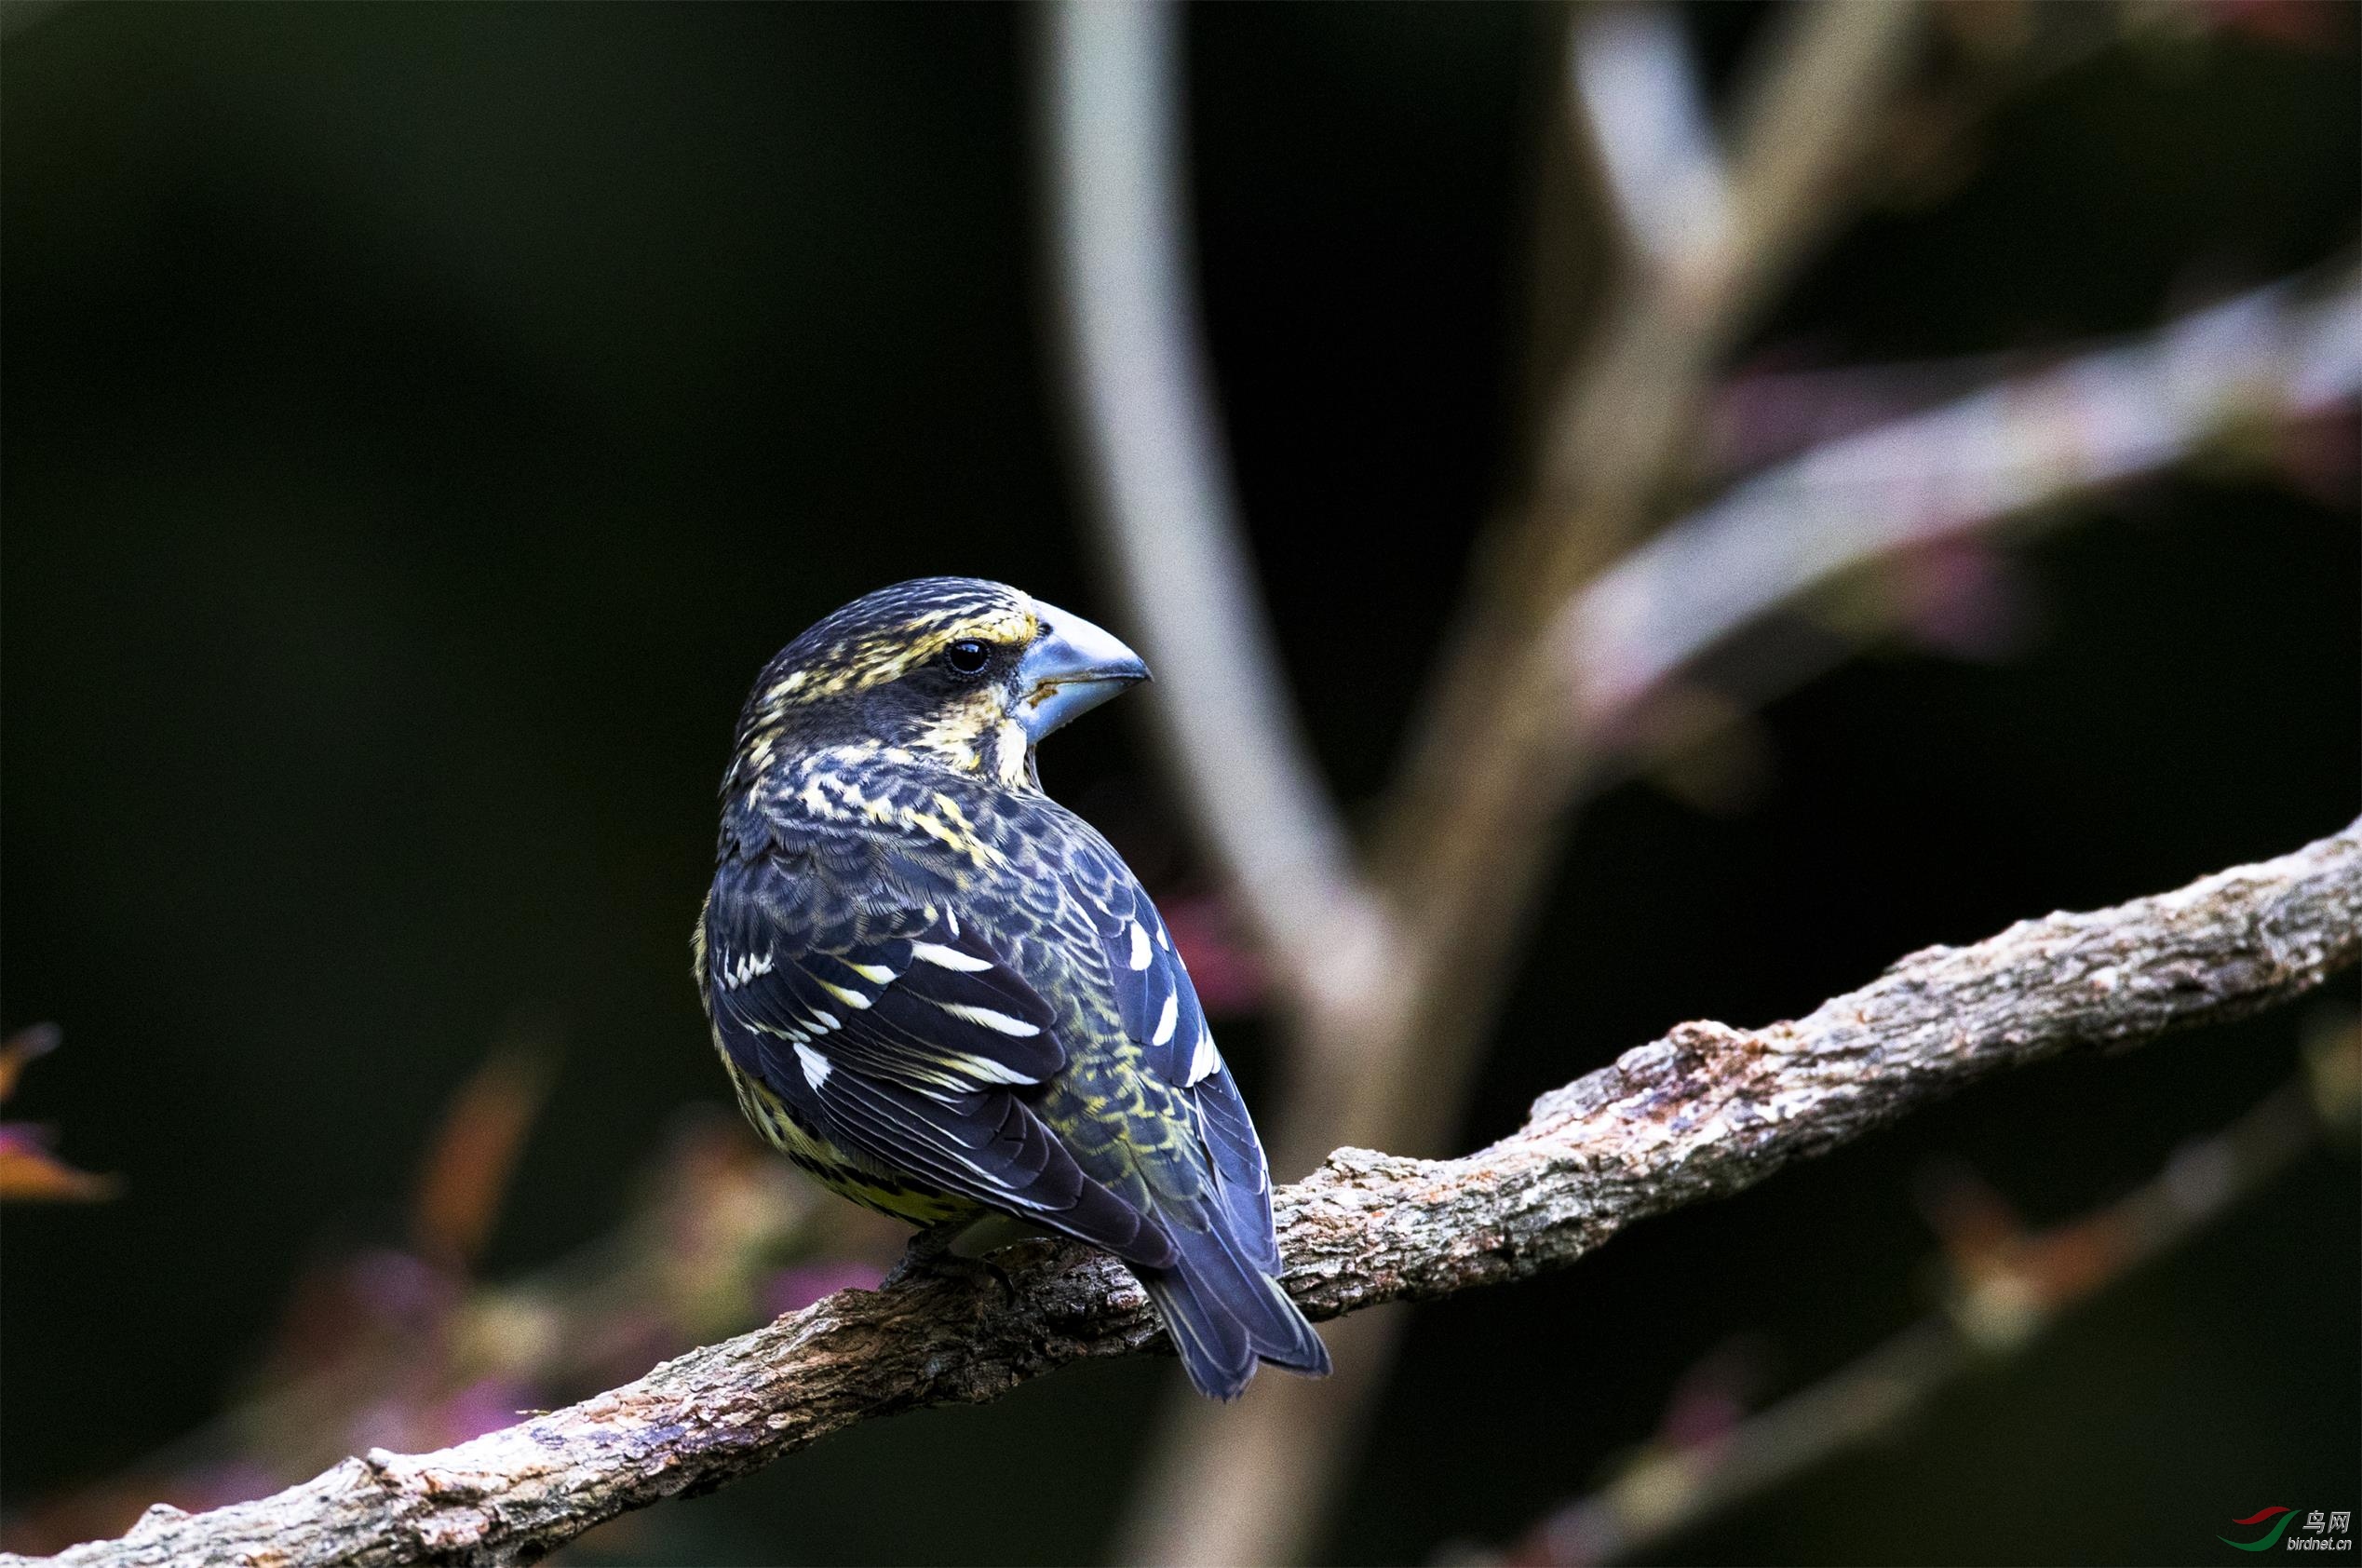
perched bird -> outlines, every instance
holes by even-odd
[[[1329,1369],[1325,1346],[1280,1286],[1267,1162],[1164,923],[1131,872],[1100,832],[1042,792],[1034,747],[1049,732],[1149,674],[1139,656],[1101,628],[997,582],[941,576],[907,582],[858,599],[806,630],[765,667],[743,710],[725,780],[715,874],[695,938],[696,975],[718,1049],[746,1115],[770,1142],[835,1192],[923,1227],[905,1267],[937,1258],[964,1226],[994,1210],[1104,1247],[1134,1271],[1156,1305],[1193,1384],[1220,1399],[1238,1396],[1262,1360],[1317,1376]]]

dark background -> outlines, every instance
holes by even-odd
[[[568,1049],[489,1260],[493,1275],[540,1263],[612,1223],[629,1169],[685,1102],[724,1098],[685,971],[731,720],[755,669],[804,623],[868,588],[925,572],[999,575],[1124,628],[1092,574],[1041,301],[1028,14],[992,7],[83,6],[10,16],[0,71],[0,332],[5,334],[3,1023],[59,1020],[67,1046],[28,1077],[9,1113],[58,1125],[74,1163],[126,1178],[111,1204],[8,1211],[0,1296],[0,1499],[13,1507],[122,1467],[218,1410],[318,1249],[393,1237],[423,1142],[453,1088],[520,1015],[546,1020]],[[2362,799],[2351,434],[2329,488],[2220,463],[2080,502],[2016,555],[2025,635],[1997,662],[1883,647],[1768,711],[1765,782],[1740,808],[1707,812],[1643,780],[1596,804],[1559,879],[1463,1142],[1507,1130],[1532,1096],[1687,1018],[1791,1017],[1918,946],[2153,890],[2334,831]],[[1349,804],[1383,782],[1476,533],[1518,478],[1527,244],[1559,24],[1541,8],[1221,7],[1190,22],[1203,290],[1237,473],[1271,610],[1322,762]],[[1566,1275],[1424,1309],[1326,1553],[1338,1561],[1423,1561],[1450,1540],[1505,1540],[1650,1432],[1680,1375],[1735,1331],[1762,1336],[1782,1388],[1839,1367],[1925,1311],[1932,1241],[1910,1194],[1931,1158],[1962,1156],[2038,1221],[2114,1196],[2291,1073],[2306,1009],[1999,1082],[1735,1201],[1655,1221]],[[1892,1439],[1680,1543],[1694,1561],[2220,1561],[2215,1530],[2265,1504],[2350,1507],[2361,1494],[2355,1167],[2331,1153]],[[2210,294],[2336,258],[2356,231],[2356,11],[2327,6],[2290,29],[2242,26],[2115,47],[2004,107],[1954,188],[1849,228],[1788,297],[1760,344],[1836,363],[2017,348],[2148,325]],[[632,1549],[679,1561],[1045,1561],[1101,1553],[1169,1360],[1077,1367],[999,1403],[870,1425],[710,1498],[664,1506]],[[1109,827],[1162,892],[1197,879],[1133,711],[1060,737],[1048,785]],[[1736,57],[1761,15],[1718,7],[1686,18],[1718,64]],[[1254,1023],[1224,1030],[1251,1097],[1269,1075]]]

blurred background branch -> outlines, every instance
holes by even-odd
[[[2350,1013],[2315,1033],[2304,1075],[2279,1087],[2227,1128],[2184,1144],[2155,1177],[2111,1203],[2056,1225],[2030,1231],[1998,1197],[1964,1172],[1953,1175],[1930,1207],[1947,1255],[1945,1306],[1837,1372],[1734,1424],[1711,1413],[1733,1398],[1726,1371],[1702,1367],[1705,1376],[1667,1416],[1666,1430],[1595,1491],[1556,1510],[1504,1552],[1447,1551],[1441,1561],[1559,1568],[1630,1561],[1660,1553],[1680,1534],[1781,1486],[1846,1449],[1891,1436],[1955,1384],[2027,1353],[2063,1318],[2262,1192],[2327,1139],[2351,1143],[2362,1082],[2362,1031]]]
[[[1287,713],[1284,680],[1268,650],[1219,450],[1189,264],[1177,10],[1067,6],[1050,22],[1048,170],[1067,342],[1085,418],[1089,477],[1132,618],[1178,653],[1192,712],[1168,703],[1163,727],[1185,794],[1281,980],[1289,1091],[1268,1133],[1283,1172],[1343,1142],[1429,1150],[1457,1123],[1528,912],[1555,866],[1572,799],[1605,771],[1600,726],[1582,724],[1578,683],[1607,678],[1565,656],[1567,604],[1654,522],[1689,477],[1691,439],[1718,363],[1804,255],[1848,220],[1895,134],[1893,113],[1927,42],[1914,5],[1796,7],[1779,15],[1739,78],[1725,161],[1679,22],[1658,7],[1578,7],[1567,24],[1569,114],[1596,157],[1604,223],[1622,238],[1619,265],[1546,409],[1523,511],[1478,545],[1474,585],[1377,820],[1367,893],[1343,856]],[[1133,1561],[1199,1563],[1301,1559],[1383,1381],[1401,1320],[1387,1317],[1338,1331],[1338,1373],[1325,1384],[1268,1386],[1235,1414],[1176,1404],[1125,1537]],[[2000,51],[2011,67],[1970,74],[1979,88],[2089,47],[2072,22],[2072,43]],[[2153,431],[2141,449],[2159,462],[2183,446]],[[1665,615],[1681,622],[1680,592],[1667,592]]]
[[[11,1551],[41,1553],[120,1532],[152,1504],[184,1512],[214,1508],[286,1487],[364,1448],[432,1449],[507,1426],[530,1407],[553,1405],[634,1377],[654,1362],[802,1306],[840,1287],[874,1285],[902,1243],[899,1225],[828,1199],[720,1107],[702,1107],[682,1119],[638,1176],[628,1210],[607,1234],[541,1269],[503,1282],[478,1278],[472,1265],[507,1204],[509,1177],[543,1105],[557,1053],[532,1039],[498,1045],[454,1094],[418,1171],[410,1246],[326,1250],[299,1280],[260,1363],[244,1379],[238,1398],[215,1419],[108,1477],[12,1510],[0,1539]]]
[[[1326,992],[1355,993],[1370,983],[1373,910],[1308,750],[1278,660],[1237,516],[1204,354],[1194,286],[1187,163],[1181,135],[1181,9],[1160,1],[1136,5],[1060,5],[1045,13],[1048,69],[1060,90],[1045,95],[1046,138],[1055,155],[1049,246],[1086,472],[1094,487],[1101,544],[1141,648],[1157,676],[1148,695],[1165,766],[1276,979],[1317,1008]]]
[[[2308,299],[2295,280],[2256,291],[2171,322],[2147,338],[2075,356],[2047,371],[2011,376],[1937,409],[1817,445],[1797,459],[1740,482],[1721,498],[1638,546],[1571,600],[1556,634],[1583,728],[1594,732],[1613,724],[1644,694],[1732,633],[1862,563],[2046,507],[2083,491],[2185,462],[2207,450],[2339,412],[2362,392],[2362,292],[2349,275],[2324,297]],[[1756,703],[1778,694],[1761,689],[1744,695]]]
[[[2026,920],[1973,947],[1925,949],[1801,1020],[1750,1031],[1694,1022],[1538,1100],[1518,1132],[1470,1156],[1437,1162],[1344,1148],[1275,1202],[1289,1288],[1316,1318],[1527,1278],[1583,1257],[1636,1221],[1747,1189],[1797,1159],[1821,1156],[1982,1077],[2091,1047],[2127,1048],[2171,1030],[2237,1017],[2301,996],[2362,956],[2362,820],[2294,852],[2106,910]],[[242,1564],[265,1549],[281,1568],[411,1561],[492,1563],[539,1556],[615,1515],[731,1480],[863,1421],[932,1404],[987,1401],[1073,1360],[1137,1352],[1162,1332],[1137,1284],[1103,1252],[1047,1239],[1000,1251],[1006,1284],[938,1277],[887,1291],[842,1291],[743,1337],[695,1350],[625,1386],[433,1453],[407,1455],[374,1448],[288,1492],[196,1515],[157,1507],[123,1538],[74,1547],[48,1560],[62,1568]]]
[[[1595,153],[1605,190],[1602,221],[1621,224],[1621,240],[1642,265],[1661,272],[1680,266],[1691,257],[1720,251],[1730,218],[1731,200],[1719,140],[1698,65],[1678,14],[1667,7],[1600,5],[1577,9],[1567,30],[1568,96],[1588,148]]]

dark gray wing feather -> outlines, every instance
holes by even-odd
[[[949,901],[897,908],[892,900],[835,899],[805,884],[771,854],[752,860],[726,858],[718,870],[706,917],[705,985],[722,1048],[832,1143],[888,1172],[907,1173],[962,1197],[1025,1215],[1153,1267],[1171,1257],[1158,1226],[1138,1208],[1090,1178],[1019,1095],[1054,1076],[1066,1062],[1047,1003],[1001,959],[976,919],[963,922]]]

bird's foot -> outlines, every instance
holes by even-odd
[[[1006,1272],[989,1259],[966,1257],[952,1250],[953,1245],[974,1222],[950,1221],[925,1226],[913,1236],[902,1257],[884,1277],[878,1289],[882,1291],[895,1290],[929,1279],[958,1278],[980,1289],[987,1280],[996,1285],[1006,1302],[1013,1304],[1018,1297],[1014,1282]]]

